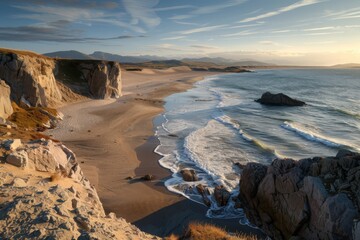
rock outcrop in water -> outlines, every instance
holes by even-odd
[[[273,94],[269,92],[265,92],[261,97],[260,99],[255,100],[255,101],[265,105],[285,106],[302,106],[306,103],[299,100],[293,99],[283,93]]]
[[[240,198],[244,206],[245,211],[250,221],[260,227],[269,235],[275,239],[288,239],[294,235],[306,239],[360,239],[360,154],[342,150],[334,157],[318,157],[296,161],[289,159],[275,159],[269,167],[256,163],[248,163],[243,170],[240,182]]]
[[[113,213],[106,215],[96,191],[84,176],[77,162],[74,154],[62,144],[53,142],[49,140],[40,140],[22,144],[20,140],[11,139],[0,142],[0,161],[10,163],[0,165],[0,228],[0,239],[120,239],[159,239],[141,231],[121,218],[117,218]]]
[[[65,101],[68,102],[78,94],[88,97],[101,98],[117,97],[121,95],[121,71],[119,63],[103,61],[89,60],[78,61],[74,60],[58,59],[54,59],[33,53],[10,50],[0,50],[0,78],[4,80],[11,89],[11,99],[19,105],[23,104],[36,107],[58,106]]]

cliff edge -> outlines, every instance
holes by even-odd
[[[0,227],[3,229],[0,234],[0,239],[21,239],[25,238],[42,239],[64,239],[158,239],[157,237],[144,233],[121,218],[117,218],[113,213],[106,215],[95,189],[84,176],[73,152],[60,143],[43,139],[24,143],[19,139],[9,139],[0,142]]]
[[[112,97],[116,98],[121,96],[121,73],[120,64],[116,62],[101,61],[93,60],[82,60],[54,59],[30,52],[14,50],[0,49],[0,79],[3,79],[11,89],[11,100],[16,102],[19,106],[46,107],[55,107],[61,105],[65,102],[70,102],[78,100],[82,98],[108,98]]]

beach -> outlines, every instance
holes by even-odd
[[[85,175],[96,188],[106,212],[113,212],[140,227],[151,230],[155,234],[165,235],[173,231],[178,232],[182,230],[182,225],[192,220],[200,221],[205,219],[206,208],[179,195],[169,192],[163,185],[164,179],[170,176],[171,172],[161,167],[158,162],[160,156],[153,152],[158,143],[153,131],[153,119],[163,111],[163,98],[173,93],[187,90],[196,82],[215,73],[190,71],[186,68],[174,68],[166,70],[145,70],[141,72],[122,72],[123,85],[123,96],[116,100],[89,100],[64,106],[59,109],[64,115],[64,119],[57,128],[46,133],[61,141],[67,146],[74,151]],[[137,179],[147,174],[155,175],[155,180],[147,182]],[[164,216],[175,216],[168,227],[163,225]],[[227,221],[226,225],[235,230],[240,225],[235,221]],[[179,207],[183,206],[182,217],[178,218],[176,216]],[[154,219],[158,219],[159,226],[154,228]]]

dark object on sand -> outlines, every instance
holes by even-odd
[[[146,174],[146,175],[142,177],[142,180],[149,181],[154,180],[155,177],[154,176],[150,174]]]
[[[265,92],[261,97],[260,99],[256,100],[255,101],[265,105],[285,106],[302,106],[306,103],[299,100],[293,99],[283,93],[273,94],[269,92]]]

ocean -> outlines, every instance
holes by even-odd
[[[203,205],[201,196],[196,192],[196,185],[203,184],[212,192],[215,186],[222,185],[231,192],[232,197],[236,197],[239,192],[240,169],[235,163],[259,162],[265,164],[270,164],[274,158],[288,158],[299,159],[317,156],[334,156],[339,149],[345,148],[351,150],[360,151],[360,69],[279,69],[275,70],[258,70],[254,72],[211,76],[195,84],[194,88],[182,93],[177,93],[166,98],[165,110],[163,114],[155,119],[156,134],[160,142],[155,151],[163,157],[158,162],[164,167],[171,170],[173,174],[164,184],[169,189]],[[267,106],[254,102],[266,91],[286,94],[291,97],[307,102],[306,106],[296,107]],[[241,224],[248,224],[242,208],[236,209],[232,200],[226,207],[218,207],[214,199],[211,199],[212,203],[207,213],[209,218],[239,218]],[[195,182],[184,182],[179,171],[184,168],[190,168],[196,171],[199,181]]]

